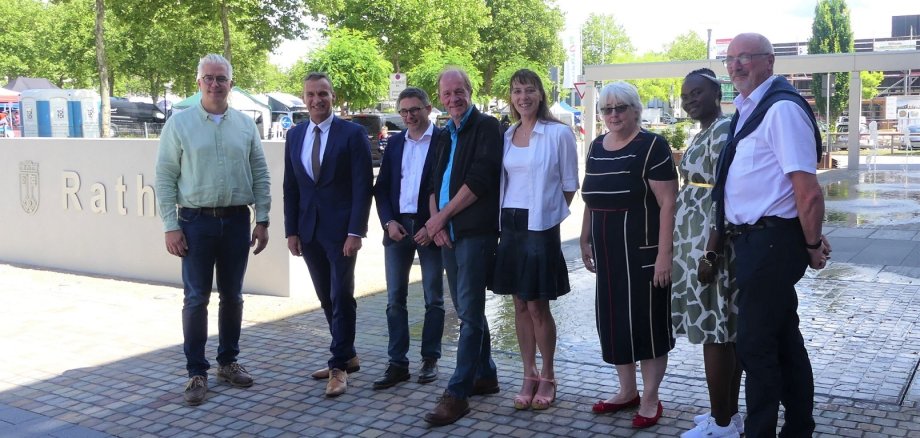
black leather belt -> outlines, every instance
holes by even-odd
[[[414,213],[401,213],[399,218],[406,220],[416,221],[418,217],[418,215]]]
[[[213,207],[194,208],[180,207],[180,210],[186,211],[197,212],[202,215],[213,217],[226,217],[233,216],[245,213],[249,214],[250,210],[248,206],[243,205],[243,206]]]
[[[730,223],[726,224],[726,234],[732,237],[741,235],[749,232],[771,228],[783,227],[797,225],[800,223],[798,218],[784,218],[776,216],[765,216],[756,221],[754,224],[744,224],[738,225]]]

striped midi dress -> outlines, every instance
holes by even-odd
[[[586,157],[586,172],[582,188],[582,195],[590,216],[591,236],[596,266],[596,324],[605,362],[620,365],[660,357],[673,349],[675,340],[672,332],[670,303],[671,299],[670,287],[653,287],[654,264],[658,253],[659,221],[660,208],[649,185],[650,180],[666,181],[676,179],[677,175],[668,144],[663,137],[643,130],[626,146],[616,151],[603,149],[603,135],[593,141]]]

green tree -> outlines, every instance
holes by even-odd
[[[671,42],[666,45],[664,54],[667,59],[672,61],[685,60],[695,60],[706,59],[706,42],[696,33],[691,30],[686,33],[679,35]]]
[[[617,56],[633,54],[635,50],[622,25],[618,24],[613,14],[601,14],[591,13],[582,27],[582,53],[584,65],[595,65],[612,63]]]
[[[489,24],[479,29],[479,36],[482,44],[476,54],[475,58],[483,75],[483,88],[491,93],[495,97],[507,96],[507,84],[497,87],[493,85],[499,67],[516,58],[528,61],[529,68],[542,73],[552,65],[560,65],[564,59],[564,53],[561,41],[558,36],[564,25],[563,14],[553,3],[542,0],[485,0],[486,6],[490,10],[491,18]],[[494,90],[502,90],[497,95]]]
[[[812,36],[808,44],[809,54],[842,53],[848,53],[853,51],[853,35],[850,23],[850,11],[844,0],[819,0],[815,8],[815,16],[812,27]],[[820,114],[824,115],[827,120],[833,120],[845,110],[848,101],[849,85],[849,73],[836,73],[834,77],[833,89],[834,93],[830,100],[830,114],[827,114],[827,96],[826,75],[820,74],[813,75],[811,88],[816,101],[816,106]]]
[[[5,76],[10,80],[19,76],[45,76],[44,71],[49,67],[50,61],[43,56],[45,39],[37,36],[47,35],[50,25],[50,15],[48,11],[50,7],[36,0],[6,0],[0,3],[0,16],[4,19],[3,28],[0,32],[0,78]]]
[[[508,101],[510,98],[510,82],[511,78],[515,72],[521,69],[528,69],[537,73],[543,83],[548,100],[552,99],[552,84],[549,79],[548,70],[545,66],[526,59],[522,57],[515,57],[503,63],[497,70],[494,76],[491,88],[491,96]]]
[[[310,71],[324,72],[329,75],[339,103],[343,109],[358,110],[374,106],[388,91],[390,65],[383,57],[374,41],[364,33],[348,29],[332,30],[327,46],[315,52],[307,66]]]
[[[407,74],[408,85],[420,88],[427,92],[437,103],[438,88],[437,79],[441,72],[447,67],[457,67],[463,70],[468,74],[473,90],[473,100],[482,101],[482,77],[475,64],[469,52],[454,48],[450,48],[443,51],[429,51],[423,54],[419,63],[412,68]]]
[[[871,72],[869,71],[863,71],[859,73],[862,85],[862,99],[872,99],[878,95],[878,87],[884,79],[884,72],[880,71]]]

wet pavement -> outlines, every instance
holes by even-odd
[[[551,304],[558,326],[557,377],[559,384],[558,400],[549,411],[515,411],[510,403],[521,379],[510,298],[489,294],[487,304],[502,393],[472,399],[472,412],[454,425],[432,429],[421,419],[443,391],[454,365],[458,324],[449,302],[440,380],[426,386],[411,381],[381,392],[370,388],[386,367],[386,294],[371,294],[358,300],[359,331],[356,343],[363,368],[350,376],[348,393],[334,400],[323,398],[324,382],[313,381],[308,374],[326,363],[329,337],[322,313],[285,298],[247,296],[240,361],[255,374],[256,386],[239,390],[210,380],[211,391],[205,404],[194,409],[183,405],[181,391],[185,381],[179,319],[182,292],[180,288],[83,276],[0,264],[0,344],[10,355],[0,362],[0,437],[39,436],[73,437],[136,436],[360,436],[674,436],[691,427],[691,416],[709,410],[700,347],[679,338],[660,392],[666,410],[658,426],[639,432],[630,428],[632,412],[598,416],[590,413],[590,405],[617,390],[613,368],[602,362],[594,324],[594,277],[583,268],[576,243],[582,208],[576,200],[572,216],[562,228],[573,291]],[[834,247],[832,263],[824,271],[809,271],[799,285],[801,326],[815,373],[817,436],[920,436],[920,385],[916,379],[920,352],[920,170],[877,167],[860,173],[840,169],[823,173],[819,179],[826,188],[828,225],[824,228]],[[413,340],[410,352],[413,373],[417,365],[423,303],[418,283],[410,287],[409,311]],[[381,290],[380,278],[359,273],[359,290]],[[382,265],[382,251],[361,253],[359,262]],[[208,358],[215,357],[216,336],[208,343]],[[216,296],[210,326],[216,334]],[[367,247],[380,241],[369,235]]]

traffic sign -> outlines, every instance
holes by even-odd
[[[390,75],[390,83],[389,96],[390,100],[396,100],[401,92],[407,87],[407,76],[403,73],[395,73]]]
[[[290,129],[293,124],[292,119],[288,116],[285,115],[280,118],[280,124],[283,129],[286,130]]]
[[[584,82],[574,82],[573,85],[580,98],[584,98],[584,94],[586,89],[586,83]]]

